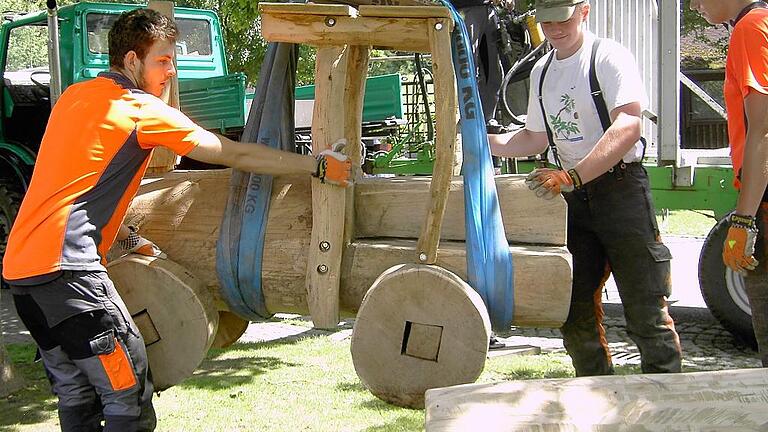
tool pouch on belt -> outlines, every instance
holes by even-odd
[[[113,390],[117,391],[127,389],[133,387],[137,382],[132,363],[128,357],[124,347],[117,339],[113,330],[109,330],[96,336],[89,341],[92,352],[98,357],[104,369]]]

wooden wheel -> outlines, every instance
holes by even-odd
[[[212,348],[225,348],[235,343],[245,332],[250,322],[241,318],[237,315],[228,311],[218,311],[219,322],[217,331],[214,340],[212,344]]]
[[[393,267],[383,273],[374,283],[364,298],[355,323],[351,348],[354,366],[359,377],[374,395],[393,404],[414,408],[424,408],[424,393],[427,389],[474,382],[483,370],[491,331],[489,317],[479,295],[466,283],[453,273],[440,267],[414,264],[406,264]]]
[[[108,265],[108,273],[145,340],[155,390],[167,389],[190,376],[203,360],[214,339],[219,319],[211,294],[194,276],[183,267],[170,260],[132,254],[114,261]]]

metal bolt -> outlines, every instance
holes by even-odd
[[[336,23],[336,19],[332,17],[326,17],[325,22],[325,24],[329,27],[333,27]]]
[[[427,261],[428,258],[427,254],[422,252],[422,253],[419,254],[419,260],[423,262]]]
[[[328,272],[328,268],[327,265],[323,264],[321,264],[317,266],[317,272],[323,274],[327,273]]]
[[[330,243],[327,241],[321,241],[319,244],[319,249],[322,251],[327,252],[331,247]]]
[[[439,31],[442,30],[443,26],[444,25],[440,22],[439,22],[435,24],[435,30]]]

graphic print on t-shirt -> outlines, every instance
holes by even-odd
[[[549,121],[552,127],[554,134],[557,139],[573,142],[582,141],[584,138],[580,130],[576,121],[579,117],[578,113],[575,109],[575,99],[566,92],[560,99],[561,106],[556,115],[549,115]]]

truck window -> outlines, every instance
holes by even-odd
[[[7,54],[7,60],[4,69],[4,78],[8,80],[13,84],[33,84],[28,77],[34,72],[48,71],[47,34],[47,27],[43,26],[27,25],[21,27],[13,28],[10,33]],[[47,84],[49,77],[46,76],[44,80]],[[45,74],[38,74],[39,79]]]
[[[26,25],[10,29],[7,49],[7,59],[3,69],[3,81],[2,128],[6,140],[25,144],[33,150],[38,149],[50,111],[50,79],[47,47],[48,31],[46,25]]]
[[[176,44],[178,56],[212,56],[212,47],[210,23],[206,20],[185,18],[180,18],[176,20],[179,33]],[[114,22],[118,18],[118,14],[91,13],[86,16],[86,22],[88,38],[88,47],[90,52],[96,54],[108,54],[108,34]]]

